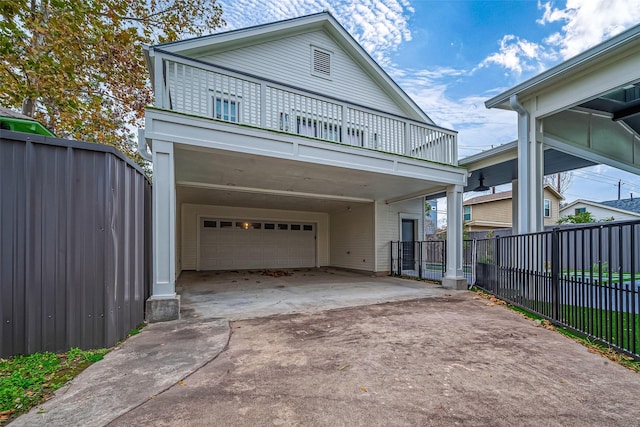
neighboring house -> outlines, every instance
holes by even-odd
[[[578,214],[586,211],[590,212],[593,217],[596,221],[609,220],[612,218],[616,221],[631,220],[636,220],[640,219],[640,199],[628,199],[597,202],[579,199],[561,208],[560,215],[562,217]]]
[[[426,200],[425,203],[424,234],[424,239],[427,240],[436,236],[438,229],[437,200]]]
[[[462,275],[462,190],[466,182],[467,170],[457,167],[457,132],[438,127],[403,91],[328,12],[146,48],[145,52],[155,92],[155,105],[146,109],[146,126],[140,137],[141,152],[149,158],[145,145],[151,147],[154,179],[154,282],[148,307],[150,321],[176,318],[179,301],[175,293],[175,281],[182,270],[289,268],[330,266],[382,274],[391,271],[390,242],[420,240],[424,229],[424,196],[447,190],[448,222],[461,225],[448,232],[448,263],[444,286],[467,286]],[[402,268],[418,269],[415,262]]]
[[[512,191],[506,191],[497,193],[479,196],[467,200],[463,202],[463,217],[465,226],[469,232],[480,231],[485,231],[512,228]],[[551,186],[547,185],[544,188],[544,208],[543,217],[545,226],[556,224],[560,216],[560,201],[565,198]]]

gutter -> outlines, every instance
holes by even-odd
[[[152,155],[148,150],[148,148],[146,142],[144,131],[144,129],[139,129],[138,132],[138,143],[137,150],[143,159],[147,161],[152,162]]]

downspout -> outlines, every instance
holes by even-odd
[[[152,162],[152,155],[148,150],[144,133],[144,129],[139,129],[138,132],[138,143],[137,150],[141,157],[145,160]]]
[[[515,229],[515,233],[524,233],[529,232],[530,223],[529,218],[529,180],[530,182],[529,159],[530,155],[528,143],[530,114],[526,108],[520,103],[516,94],[512,94],[509,99],[509,104],[518,114],[518,158],[517,162],[518,168],[518,187],[517,191],[518,197],[517,216],[511,220],[517,223]]]

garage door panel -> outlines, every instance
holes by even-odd
[[[286,268],[316,267],[316,224],[285,222],[261,221],[244,222],[235,220],[215,219],[202,219],[199,225],[200,241],[200,270]]]

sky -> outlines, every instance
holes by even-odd
[[[517,116],[515,112],[485,108],[484,102],[493,96],[603,41],[640,22],[640,0],[497,1],[372,0],[217,0],[222,7],[227,30],[265,23],[328,10],[438,125],[458,131],[459,159],[517,139]],[[566,202],[581,199],[599,201],[616,199],[620,180],[622,198],[640,197],[640,177],[603,165],[599,165],[574,172],[571,186],[565,191]]]

